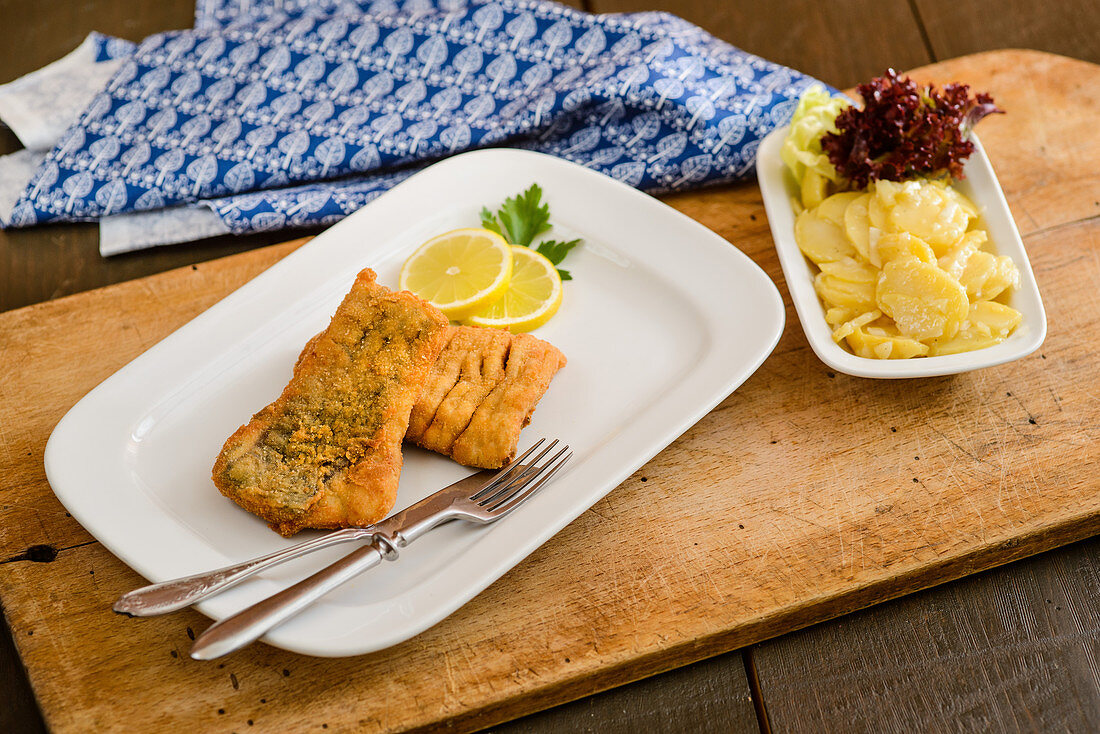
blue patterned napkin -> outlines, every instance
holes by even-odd
[[[351,213],[431,160],[478,147],[501,145],[531,149],[569,159],[651,192],[677,190],[749,176],[760,139],[787,120],[810,78],[737,49],[666,13],[592,15],[542,0],[385,0],[199,0],[195,29],[151,36],[137,46],[103,37],[98,58],[128,57],[40,165],[12,211],[8,224],[21,227],[56,220],[83,220],[199,202],[213,210],[231,232],[246,232],[331,222]]]

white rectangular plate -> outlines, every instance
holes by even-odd
[[[537,182],[543,187],[557,235],[585,238],[567,263],[575,279],[566,283],[562,310],[536,334],[558,346],[570,360],[553,382],[521,439],[521,449],[539,437],[558,437],[575,448],[569,467],[515,514],[485,529],[458,522],[439,528],[402,552],[400,559],[353,580],[264,638],[275,646],[306,654],[333,656],[360,654],[394,645],[435,624],[472,598],[629,476],[750,377],[775,346],[783,327],[784,310],[776,287],[750,259],[714,233],[655,199],[580,166],[532,152],[487,150],[460,155],[429,167],[322,234],[162,341],[93,390],[60,421],[44,453],[48,479],[61,502],[98,540],[141,575],[155,582],[232,564],[308,537],[287,541],[216,492],[209,473],[225,438],[282,391],[302,344],[324,327],[360,269],[371,266],[384,284],[395,288],[400,265],[416,246],[436,233],[477,224],[481,205],[493,205]],[[198,605],[203,614],[220,620],[349,552],[346,547],[302,558]],[[401,508],[471,472],[444,457],[408,447],[396,504]]]
[[[954,374],[997,365],[1019,359],[1038,349],[1046,336],[1046,317],[1040,294],[1027,254],[1004,195],[987,156],[976,136],[972,137],[976,149],[964,165],[965,178],[952,184],[976,204],[981,213],[980,226],[989,233],[989,248],[998,254],[1010,256],[1020,270],[1020,284],[1008,297],[1007,304],[1024,314],[1022,322],[1004,342],[987,348],[951,355],[893,360],[880,360],[858,357],[833,341],[831,328],[825,320],[825,311],[814,289],[813,280],[817,270],[799,250],[794,234],[795,214],[790,202],[798,196],[798,186],[779,155],[789,128],[785,126],[770,133],[760,145],[757,161],[757,174],[773,238],[791,297],[811,348],[822,361],[837,370],[855,376],[874,378],[912,378]]]

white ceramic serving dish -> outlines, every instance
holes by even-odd
[[[395,286],[401,264],[414,248],[436,233],[479,223],[478,211],[539,182],[545,192],[557,236],[582,236],[585,242],[566,261],[575,279],[566,283],[562,310],[536,334],[560,347],[570,362],[556,377],[521,439],[521,449],[539,437],[558,437],[575,448],[574,461],[534,498],[503,521],[483,529],[459,522],[439,528],[402,552],[400,559],[358,577],[264,638],[274,646],[325,657],[359,654],[396,644],[433,625],[464,604],[592,505],[724,399],[758,368],[777,343],[784,324],[783,302],[774,284],[751,260],[716,234],[657,200],[581,166],[532,152],[499,149],[467,153],[433,165],[329,229],[153,347],[88,394],[59,422],[46,448],[45,465],[50,484],[64,505],[98,540],[141,575],[155,582],[235,563],[303,539],[285,540],[216,492],[209,473],[225,437],[281,392],[302,344],[324,326],[361,267],[375,268],[381,283]],[[214,620],[235,612],[349,552],[346,546],[300,559],[197,605]],[[449,459],[408,447],[396,505],[404,506],[470,473]]]
[[[816,269],[798,248],[794,232],[795,215],[791,201],[798,196],[797,184],[779,156],[788,128],[784,126],[768,135],[758,149],[757,174],[773,238],[791,297],[811,348],[824,363],[843,373],[867,378],[913,378],[954,374],[997,365],[1020,359],[1036,350],[1045,339],[1047,324],[1040,293],[1019,233],[992,167],[978,139],[974,136],[975,150],[964,166],[965,178],[955,186],[982,210],[982,225],[989,233],[991,251],[1012,257],[1020,271],[1020,286],[1009,295],[1007,304],[1024,314],[1022,323],[1007,340],[992,347],[959,354],[898,360],[877,360],[855,356],[834,341],[820,301],[812,285]]]

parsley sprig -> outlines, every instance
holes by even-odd
[[[549,207],[541,201],[542,191],[538,184],[533,184],[527,190],[516,196],[507,198],[495,214],[487,207],[483,207],[480,214],[483,227],[501,235],[511,244],[530,247],[537,237],[551,229]],[[582,243],[580,238],[567,241],[548,239],[539,243],[535,249],[556,266],[564,260],[570,251]],[[572,280],[571,273],[558,267],[559,276],[564,280]]]

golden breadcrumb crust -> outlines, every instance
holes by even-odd
[[[375,272],[363,269],[325,330],[308,343],[294,368],[293,377],[277,400],[263,409],[227,440],[213,469],[213,481],[221,492],[245,509],[265,519],[282,535],[291,535],[304,528],[333,528],[368,525],[385,517],[394,504],[402,462],[401,441],[407,429],[410,412],[448,335],[447,320],[438,310],[408,292],[392,292],[375,282]]]
[[[498,468],[515,456],[520,432],[526,425],[557,371],[566,364],[566,358],[556,347],[533,336],[486,328],[460,326],[449,328],[447,344],[431,369],[425,386],[412,411],[406,439],[424,448],[444,454],[465,465],[486,468]]]

